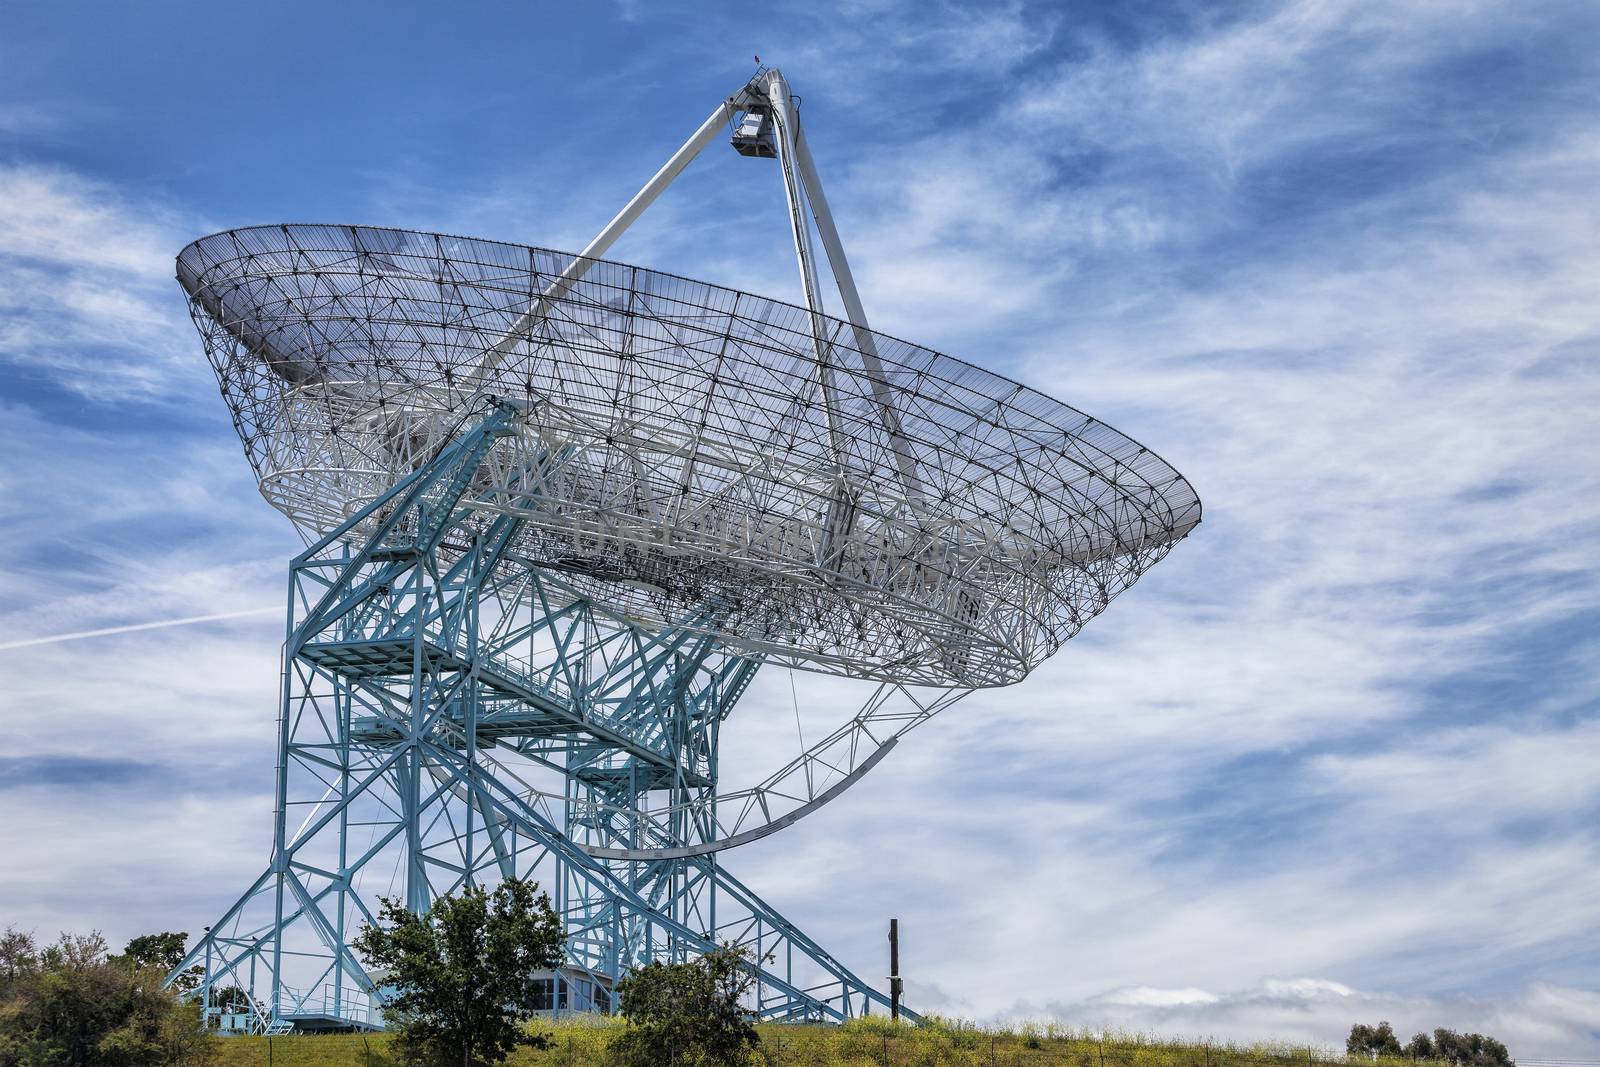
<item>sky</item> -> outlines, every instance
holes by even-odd
[[[258,495],[172,275],[182,245],[224,227],[300,220],[412,227],[578,249],[761,58],[789,76],[873,326],[1019,379],[1127,431],[1185,472],[1206,504],[1204,525],[1101,617],[1020,685],[977,693],[916,733],[842,799],[780,834],[727,855],[727,866],[864,977],[883,974],[885,920],[900,917],[908,1002],[923,1011],[1229,1039],[1338,1044],[1355,1021],[1487,1031],[1522,1056],[1600,1056],[1600,143],[1600,8],[1584,3],[1303,2],[964,5],[927,0],[780,5],[622,4],[0,3],[0,769],[0,921],[42,933],[99,927],[113,943],[153,929],[199,930],[255,877],[267,852],[284,565],[301,542]],[[798,300],[778,171],[715,144],[609,253],[616,259]],[[788,698],[787,675],[766,678],[728,726],[730,788],[762,778]],[[41,643],[36,639],[198,617],[207,621]]]

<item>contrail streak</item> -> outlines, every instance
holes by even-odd
[[[179,626],[238,618],[283,610],[279,607],[262,607],[237,611],[96,629],[6,642],[0,642],[0,651],[47,644],[161,628]]]

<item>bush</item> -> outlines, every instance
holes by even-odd
[[[199,1004],[180,1001],[175,991],[163,987],[168,967],[132,952],[109,957],[104,939],[97,933],[84,936],[63,935],[55,944],[39,949],[32,936],[9,928],[0,940],[0,1067],[54,1067],[65,1063],[80,1067],[137,1067],[200,1062],[208,1057],[209,1041],[202,1033]]]
[[[690,962],[670,964],[653,962],[628,974],[617,986],[619,1009],[630,1025],[611,1042],[611,1060],[619,1067],[662,1067],[683,1064],[729,1067],[747,1063],[760,1040],[751,1015],[740,1002],[754,982],[744,950],[726,944]]]

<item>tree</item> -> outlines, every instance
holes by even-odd
[[[187,937],[186,932],[164,932],[138,936],[129,941],[122,956],[112,956],[112,960],[123,960],[136,967],[153,966],[169,972],[178,966],[185,954]]]
[[[721,1067],[746,1063],[760,1040],[751,1015],[740,1002],[755,980],[743,949],[725,944],[693,961],[673,964],[653,962],[631,972],[617,986],[619,1009],[630,1025],[611,1042],[610,1053],[618,1067],[653,1067],[685,1063]]]
[[[1460,1034],[1444,1028],[1434,1029],[1432,1043],[1433,1058],[1454,1064],[1458,1067],[1514,1067],[1507,1047],[1496,1039],[1477,1033]],[[1422,1034],[1412,1039],[1415,1044]]]
[[[1381,1056],[1400,1057],[1403,1051],[1390,1023],[1386,1021],[1381,1021],[1376,1028],[1359,1023],[1353,1026],[1347,1039],[1347,1054],[1366,1056],[1375,1059]]]
[[[470,885],[457,895],[440,897],[425,916],[417,916],[395,900],[382,899],[379,926],[366,925],[353,943],[370,970],[386,972],[380,983],[396,990],[383,1007],[393,1026],[396,1050],[410,1063],[471,1067],[499,1062],[516,1046],[548,1047],[549,1035],[529,1033],[522,1025],[532,1016],[544,983],[535,972],[558,968],[563,958],[564,932],[546,894],[540,894],[535,883],[509,878],[490,892]]]
[[[105,941],[98,933],[84,936],[63,935],[55,944],[39,949],[31,936],[11,929],[0,940],[0,1067],[143,1067],[186,1062],[204,1052],[206,1039],[200,1030],[199,1004],[180,1001],[174,991],[163,987],[165,969],[107,955]]]
[[[1427,1034],[1419,1033],[1414,1035],[1404,1048],[1403,1055],[1409,1058],[1419,1060],[1432,1060],[1436,1058],[1435,1050],[1432,1042]]]
[[[108,957],[114,962],[123,962],[136,968],[151,967],[159,969],[164,975],[171,974],[181,963],[186,953],[187,932],[164,932],[137,936],[129,941],[122,956]],[[198,988],[204,973],[203,967],[194,966],[175,976],[172,985],[176,992],[183,994]]]
[[[1347,1053],[1375,1058],[1379,1056],[1401,1056],[1418,1061],[1444,1061],[1460,1067],[1514,1067],[1506,1046],[1497,1040],[1477,1033],[1461,1034],[1442,1028],[1434,1030],[1432,1036],[1418,1032],[1402,1049],[1388,1022],[1381,1022],[1376,1028],[1360,1024],[1352,1027],[1347,1043]]]

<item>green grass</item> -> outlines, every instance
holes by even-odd
[[[923,1027],[898,1026],[875,1016],[838,1026],[762,1025],[762,1046],[754,1062],[779,1067],[1188,1067],[1315,1067],[1326,1064],[1373,1066],[1371,1060],[1350,1060],[1329,1050],[1269,1044],[1245,1046],[1160,1040],[1133,1035],[1098,1036],[1052,1024],[1001,1029],[983,1029],[938,1019]],[[212,1063],[223,1067],[394,1067],[384,1034],[309,1036],[260,1037],[218,1038]],[[552,1049],[518,1051],[507,1062],[515,1067],[586,1067],[603,1063],[609,1035],[620,1023],[605,1019],[580,1018],[544,1024],[541,1029],[553,1035]],[[1420,1067],[1415,1061],[1381,1061],[1376,1067]]]

